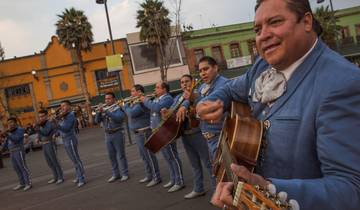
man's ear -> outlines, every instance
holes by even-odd
[[[303,19],[305,30],[307,32],[311,32],[313,29],[313,20],[314,22],[313,16],[310,12],[306,12],[308,13],[305,13]]]

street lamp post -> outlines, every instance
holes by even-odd
[[[116,54],[115,49],[112,33],[110,22],[107,5],[107,0],[96,0],[96,3],[99,4],[104,4],[105,8],[106,15],[108,27],[110,38],[112,49],[112,54],[114,55]],[[122,87],[121,82],[120,71],[118,72],[119,84],[119,92],[120,98],[123,98],[122,93]],[[127,122],[125,122],[125,124],[128,136],[129,142],[131,144],[133,144],[132,141],[129,127]]]

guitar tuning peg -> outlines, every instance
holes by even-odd
[[[292,199],[290,200],[289,201],[290,210],[300,210],[300,208],[299,204],[296,200]]]
[[[287,200],[287,196],[288,196],[286,192],[280,191],[282,192],[279,192],[277,196],[279,200],[281,203],[285,203]]]
[[[268,184],[267,189],[267,191],[271,194],[269,195],[276,196],[276,189],[275,185],[271,184]]]

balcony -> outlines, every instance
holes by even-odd
[[[347,37],[343,39],[338,40],[338,49],[337,51],[341,54],[346,57],[357,55],[360,55],[360,35],[359,35],[355,37]]]

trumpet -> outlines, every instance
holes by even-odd
[[[116,103],[113,104],[109,106],[107,105],[103,106],[102,104],[99,104],[97,108],[96,107],[95,112],[99,112],[102,107],[103,112],[107,111],[108,110],[111,112],[115,111],[118,107],[118,104]]]
[[[139,99],[144,95],[139,95],[141,96],[132,96],[122,99],[121,99],[116,103],[120,104],[118,105],[123,107],[127,104],[129,104],[131,106],[135,104],[143,102]],[[154,93],[150,94],[144,96],[147,97],[151,99],[155,98],[156,96],[156,94]]]

